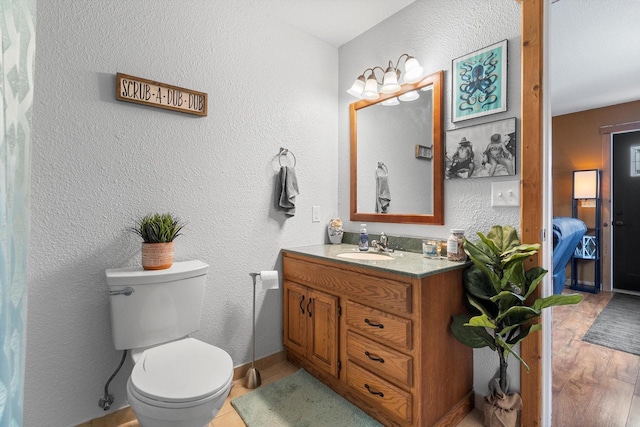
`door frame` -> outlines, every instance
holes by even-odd
[[[542,243],[545,218],[543,210],[543,197],[551,197],[545,192],[544,179],[545,161],[550,162],[544,155],[544,133],[543,82],[546,77],[544,57],[545,49],[545,4],[549,0],[515,0],[522,5],[521,40],[522,64],[521,105],[521,192],[520,223],[522,241],[529,243]],[[521,344],[521,356],[530,365],[529,373],[521,364],[521,394],[523,401],[521,420],[524,427],[542,425],[542,384],[550,381],[550,352],[547,348],[543,356],[543,343],[542,334],[530,334]],[[525,269],[540,265],[543,254],[539,253],[525,261]],[[529,298],[534,299],[542,297],[542,290],[540,286]],[[550,410],[545,407],[545,418]],[[543,376],[543,364],[546,369]]]

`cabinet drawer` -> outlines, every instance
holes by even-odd
[[[356,362],[370,371],[383,377],[410,387],[412,384],[412,357],[406,355],[393,350],[383,345],[370,340],[352,332],[348,332],[347,337],[347,351],[349,359]]]
[[[369,402],[373,407],[380,407],[386,412],[396,418],[410,423],[412,419],[412,400],[410,394],[371,373],[352,362],[348,362],[347,369],[347,383],[357,395]]]
[[[412,344],[411,339],[411,320],[406,319],[386,313],[376,309],[349,301],[347,302],[346,323],[352,329],[357,330],[368,337],[374,337],[378,340],[382,340],[393,346],[398,346],[405,349],[411,349]]]
[[[411,313],[412,307],[411,284],[399,281],[385,279],[356,272],[283,256],[283,270],[284,278],[302,284],[315,286],[331,293],[346,294],[356,297],[360,301],[373,306],[401,313]]]

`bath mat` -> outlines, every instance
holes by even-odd
[[[588,331],[583,338],[584,341],[632,354],[636,355],[640,355],[640,297],[626,294],[615,293],[607,305],[598,316]]]
[[[291,375],[234,399],[230,402],[248,427],[283,427],[287,426],[304,427],[377,427],[382,425],[302,369]]]

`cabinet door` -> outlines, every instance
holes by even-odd
[[[316,366],[337,378],[338,372],[338,298],[309,288],[308,295],[311,303],[307,314],[309,319],[309,329],[308,357]]]
[[[284,332],[284,345],[290,349],[306,357],[307,353],[306,349],[307,345],[308,324],[307,315],[307,288],[290,282],[284,281],[284,310],[283,314]]]

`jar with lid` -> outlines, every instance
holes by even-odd
[[[450,232],[451,233],[447,241],[447,259],[450,261],[466,261],[467,256],[463,249],[464,229],[451,229]]]

